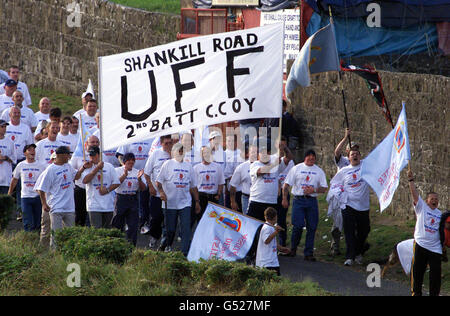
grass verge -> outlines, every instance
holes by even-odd
[[[180,14],[180,0],[150,0],[152,1],[146,0],[109,0],[112,2],[126,6],[131,7],[137,8],[153,12],[169,13],[176,14]]]

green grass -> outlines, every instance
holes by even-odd
[[[180,14],[180,0],[109,0],[112,2],[120,4],[125,6],[137,8],[153,12],[169,13],[176,14]]]
[[[39,246],[38,234],[21,232],[0,235],[0,295],[8,296],[25,295],[41,296],[45,295],[60,296],[168,296],[220,296],[224,295],[237,296],[324,296],[331,295],[312,282],[293,283],[284,278],[276,276],[274,272],[264,269],[255,269],[244,264],[213,260],[209,262],[189,263],[180,252],[167,253],[151,251],[135,250],[124,264],[107,263],[93,258],[68,257],[57,251],[48,251]],[[66,269],[70,263],[78,263],[81,274],[81,287],[69,287],[66,283],[71,272]]]
[[[370,217],[371,225],[371,230],[368,238],[368,242],[371,246],[364,256],[364,266],[353,266],[350,268],[366,274],[366,270],[367,264],[374,263],[384,264],[388,258],[394,247],[399,242],[408,239],[413,238],[415,224],[415,220],[408,220],[379,213],[379,205],[371,205]],[[328,205],[323,194],[318,198],[319,202],[319,223],[315,238],[315,255],[318,260],[334,263],[342,266],[345,259],[345,240],[342,235],[340,245],[341,255],[334,257],[330,254],[332,219],[327,217]],[[385,278],[400,281],[409,287],[410,281],[409,277],[405,274],[400,263],[386,272]],[[446,294],[450,294],[450,263],[442,262],[442,280],[441,291]],[[290,238],[292,230],[291,221],[291,209],[289,209],[287,221],[288,221],[288,243],[290,243]],[[306,234],[304,232],[297,254],[302,254]],[[428,287],[428,272],[425,276],[425,286]]]
[[[50,100],[53,108],[58,107],[61,109],[63,116],[70,115],[70,116],[76,111],[82,107],[81,101],[81,97],[74,97],[65,95],[59,92],[40,89],[41,88],[30,88],[30,93],[32,100],[32,105],[30,108],[35,112],[40,111],[38,106],[39,102],[42,97],[48,97]]]

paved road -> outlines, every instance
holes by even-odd
[[[280,257],[280,265],[282,276],[294,281],[303,281],[307,280],[316,282],[327,291],[339,295],[348,296],[410,296],[409,287],[399,282],[386,280],[381,280],[381,287],[377,288],[369,288],[365,282],[370,272],[364,273],[358,272],[351,268],[338,265],[333,263],[321,262],[305,262],[302,255],[298,255],[294,258],[288,257]],[[150,237],[138,234],[138,248],[146,248]],[[22,229],[22,224],[14,220],[9,224],[8,231],[14,231]]]

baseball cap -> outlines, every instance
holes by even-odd
[[[122,157],[123,162],[127,162],[129,160],[136,160],[135,157],[136,156],[132,153],[126,153],[123,157],[123,159]]]
[[[357,147],[359,150],[359,144],[355,142],[352,141],[350,145],[350,147],[348,143],[346,149],[349,150],[351,149],[349,148]]]
[[[88,154],[89,152],[89,156],[94,156],[98,154],[100,154],[100,148],[97,146],[91,146],[90,148],[89,146]]]
[[[214,131],[209,134],[209,138],[210,140],[216,137],[222,136],[220,135],[222,134],[217,131]]]
[[[6,125],[7,126],[10,124],[4,120],[0,119],[0,126]]]
[[[15,86],[17,85],[17,82],[16,81],[12,79],[8,79],[5,83],[5,86],[10,86],[8,87]]]
[[[94,95],[90,92],[85,92],[82,94],[82,98],[84,98],[88,95],[91,95],[92,98],[93,96]]]
[[[57,155],[60,154],[71,154],[71,153],[68,147],[66,146],[59,146],[55,151],[55,152]]]
[[[23,153],[24,153],[31,147],[37,148],[36,147],[36,145],[34,144],[27,144],[29,145],[25,145],[23,149]]]

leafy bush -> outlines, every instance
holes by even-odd
[[[131,244],[125,240],[124,234],[118,230],[114,229],[99,229],[83,227],[70,227],[55,232],[55,241],[57,246],[57,250],[62,253],[65,258],[96,259],[104,262],[122,264],[128,259],[132,252],[133,248]]]
[[[14,200],[11,196],[7,195],[0,195],[0,232],[4,230],[7,226],[11,218],[12,211],[14,207]]]

